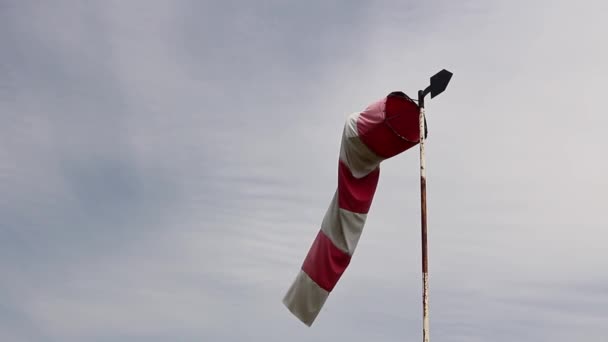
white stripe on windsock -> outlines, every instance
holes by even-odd
[[[329,293],[314,282],[304,271],[300,270],[296,278],[288,290],[283,300],[284,305],[291,311],[291,313],[308,326],[311,326],[316,318],[328,297]]]
[[[337,248],[352,256],[361,236],[367,214],[356,213],[343,209],[339,208],[338,199],[338,193],[337,190],[334,196],[321,224],[321,229]]]
[[[361,113],[354,113],[349,115],[344,126],[342,141],[340,148],[340,160],[345,163],[355,178],[362,178],[377,168],[380,163],[383,159],[369,149],[369,147],[363,143],[359,137],[357,126],[357,122]]]

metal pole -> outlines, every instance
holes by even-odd
[[[420,112],[419,116],[420,152],[420,177],[421,199],[421,224],[422,258],[423,288],[423,342],[429,342],[429,306],[428,302],[429,298],[428,293],[428,261],[427,238],[427,219],[426,196],[426,176],[425,153],[425,138],[426,128],[424,102],[425,91],[420,90],[418,96]]]

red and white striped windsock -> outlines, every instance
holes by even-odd
[[[338,167],[338,185],[330,205],[322,221],[320,229],[294,281],[288,290],[283,300],[284,305],[299,319],[306,325],[311,326],[321,310],[329,295],[345,271],[350,262],[362,232],[378,182],[381,162],[398,154],[418,144],[420,138],[419,131],[419,106],[402,92],[394,92],[368,106],[364,111],[351,114],[346,120],[342,136]]]

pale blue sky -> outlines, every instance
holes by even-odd
[[[603,98],[608,56],[606,45],[608,5],[602,1],[323,1],[291,2],[267,1],[1,1],[0,9],[0,341],[302,341],[321,340],[378,341],[419,341],[421,337],[421,296],[418,163],[416,148],[384,163],[376,196],[354,259],[311,329],[302,325],[280,303],[317,232],[336,185],[338,148],[345,117],[395,89],[413,95],[442,67],[455,72],[448,91],[428,103],[429,142],[427,147],[430,267],[431,339],[438,341],[604,341],[608,333],[608,217],[607,107]]]

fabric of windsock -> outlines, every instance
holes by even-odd
[[[402,92],[392,92],[387,96],[371,104],[361,112],[354,113],[348,116],[344,126],[340,147],[338,166],[338,184],[330,204],[321,223],[321,226],[296,276],[284,297],[283,302],[290,312],[306,325],[311,326],[319,314],[330,294],[348,267],[362,233],[379,180],[381,162],[413,147],[419,143],[419,106]]]

